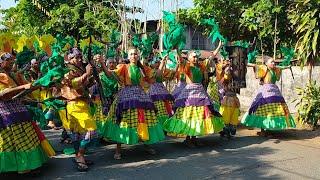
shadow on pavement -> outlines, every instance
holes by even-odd
[[[41,174],[35,178],[18,175],[14,173],[4,174],[0,174],[0,179],[97,179],[160,179],[229,179],[233,178],[238,179],[281,179],[280,175],[274,174],[270,175],[269,171],[273,166],[271,161],[264,160],[260,157],[276,154],[278,150],[268,147],[260,147],[258,146],[270,138],[255,136],[237,136],[229,140],[218,137],[218,135],[211,136],[200,138],[200,140],[204,145],[200,147],[189,149],[182,143],[184,138],[176,139],[167,138],[164,142],[152,146],[158,153],[153,156],[144,151],[144,145],[128,146],[123,146],[122,156],[123,160],[114,160],[113,156],[115,145],[100,146],[91,150],[88,154],[88,159],[93,160],[95,163],[87,173],[77,172],[71,156],[59,154],[54,158],[50,159],[48,163],[41,168]],[[288,130],[283,132],[274,132],[282,136],[279,140],[287,140],[300,138],[300,133],[307,133],[301,130]],[[59,132],[47,131],[48,137],[52,142],[53,146],[61,152],[64,146],[58,143]],[[314,136],[320,133],[317,130],[312,136],[308,135],[306,138]],[[288,173],[294,174],[297,172],[289,172]]]

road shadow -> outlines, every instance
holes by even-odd
[[[273,167],[271,162],[260,159],[262,157],[274,154],[278,151],[270,147],[259,147],[260,144],[270,139],[269,138],[249,135],[247,136],[239,135],[229,140],[225,138],[221,138],[217,135],[203,137],[199,139],[204,145],[196,148],[187,148],[183,143],[184,138],[167,138],[166,141],[151,146],[158,152],[156,155],[151,155],[146,152],[143,145],[129,146],[123,146],[122,156],[123,160],[114,160],[113,156],[115,145],[100,146],[89,150],[88,159],[93,160],[95,163],[88,172],[77,172],[75,165],[72,161],[73,157],[61,154],[63,148],[69,146],[61,145],[58,141],[61,132],[53,131],[47,131],[47,136],[52,142],[55,149],[59,149],[59,154],[55,157],[49,160],[47,164],[40,168],[41,174],[36,177],[30,177],[18,175],[14,173],[1,174],[0,179],[96,179],[158,179],[258,179],[281,179],[280,175],[274,174],[270,174],[269,171]],[[282,132],[285,137],[290,139],[292,131]],[[296,172],[288,172],[293,174]]]
[[[50,174],[45,173],[40,179],[46,179],[46,175],[52,177],[59,179],[227,179],[231,178],[240,179],[280,179],[280,176],[276,175],[269,175],[267,169],[272,167],[268,162],[260,161],[258,157],[275,153],[275,151],[271,148],[265,147],[261,148],[253,147],[229,151],[206,151],[202,148],[196,152],[178,151],[174,153],[172,152],[173,148],[166,148],[166,155],[158,155],[152,158],[145,156],[143,150],[139,148],[135,148],[135,152],[130,152],[129,149],[126,153],[125,160],[118,161],[118,163],[113,160],[109,160],[108,162],[102,162],[105,158],[101,157],[97,154],[95,154],[95,159],[100,159],[92,168],[88,173],[81,173],[73,171],[64,172],[59,170],[57,173],[51,174],[50,171],[55,171],[59,169],[56,167],[49,167],[45,170]],[[64,163],[65,160],[61,159],[56,160],[55,164]],[[101,153],[105,155],[110,153]]]
[[[276,152],[271,148],[247,147],[253,144],[257,144],[262,143],[266,139],[257,137],[236,137],[230,140],[223,139],[215,135],[201,138],[200,140],[204,145],[200,147],[189,149],[182,143],[184,139],[171,139],[169,138],[165,141],[151,146],[159,152],[155,155],[149,155],[145,150],[143,145],[129,146],[123,146],[122,160],[114,160],[113,156],[115,145],[111,145],[98,147],[89,151],[88,158],[96,162],[87,173],[77,172],[71,156],[59,155],[49,160],[47,164],[40,168],[41,174],[36,177],[21,176],[14,173],[4,174],[0,175],[0,179],[205,179],[228,178],[246,179],[248,177],[243,175],[243,171],[247,171],[247,169],[255,169],[254,171],[250,170],[248,175],[254,177],[265,178],[265,171],[260,167],[269,165],[260,161],[258,157]],[[56,141],[51,144],[62,146],[56,140],[56,136],[47,136]],[[279,179],[277,175],[266,178]]]

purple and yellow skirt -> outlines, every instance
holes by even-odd
[[[177,85],[172,92],[172,95],[174,98],[175,99],[179,96],[182,91],[186,86],[187,85],[185,81],[179,81]]]
[[[181,135],[196,136],[201,136],[219,132],[223,129],[224,125],[223,121],[220,114],[218,110],[214,109],[214,105],[201,83],[193,83],[191,84],[187,84],[180,94],[175,100],[174,106],[175,114],[169,119],[163,123],[164,130],[168,132]]]
[[[143,90],[140,86],[127,86],[120,90],[118,94],[110,108],[107,118],[105,122],[101,127],[100,131],[102,136],[108,139],[110,139],[119,143],[130,144],[137,144],[140,142],[147,144],[152,144],[161,141],[165,138],[163,130],[157,118],[156,113],[156,109],[154,104],[151,99]]]
[[[161,124],[173,115],[173,107],[172,107],[174,99],[173,97],[162,83],[153,83],[150,88],[148,92],[148,94],[154,103],[156,109],[156,113],[158,120]]]
[[[32,118],[25,106],[18,100],[13,100],[11,101],[1,101],[0,104],[0,173],[5,172],[16,172],[30,170],[35,169],[40,167],[48,160],[48,156],[52,156],[56,154],[46,139],[44,135],[40,130],[36,123],[32,121]]]
[[[265,84],[258,89],[258,93],[247,113],[244,116],[240,122],[246,126],[253,127],[264,129],[273,130],[278,130],[290,128],[295,128],[296,126],[293,118],[290,114],[289,110],[285,101],[277,85],[273,84]]]

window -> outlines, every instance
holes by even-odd
[[[195,32],[192,35],[192,41],[191,48],[193,49],[197,49],[202,50],[206,49],[206,40],[202,34],[201,33],[201,32],[196,31],[192,31]]]

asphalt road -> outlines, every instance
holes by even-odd
[[[41,168],[41,174],[37,177],[31,179],[92,179],[96,180],[105,179],[136,179],[141,180],[145,179],[150,180],[164,179],[168,180],[187,179],[320,179],[320,131],[292,130],[275,133],[273,137],[262,137],[256,136],[256,130],[251,130],[243,129],[238,132],[238,135],[230,140],[221,138],[217,135],[205,137],[200,139],[204,146],[190,149],[182,143],[183,139],[174,139],[168,138],[163,142],[152,146],[158,151],[157,155],[152,156],[145,152],[142,145],[132,146],[124,146],[122,154],[122,160],[114,160],[113,156],[115,145],[100,146],[90,150],[87,157],[95,162],[88,172],[77,172],[72,161],[72,156],[62,155],[62,151],[66,146],[59,143],[60,131],[46,131],[47,138],[49,138],[58,153],[57,156],[49,160],[47,164]],[[30,179],[23,176],[12,173],[0,175],[0,180],[9,179]]]

